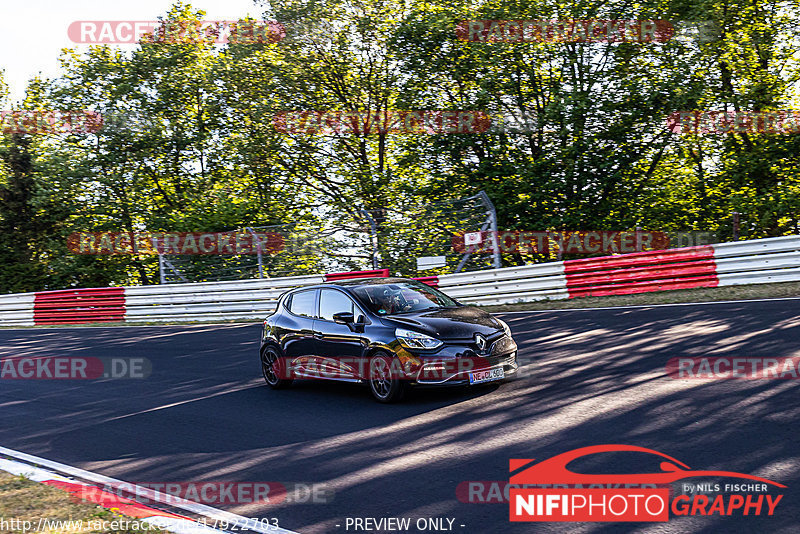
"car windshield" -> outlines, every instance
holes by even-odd
[[[379,284],[359,286],[352,289],[353,292],[362,303],[374,313],[378,315],[387,315],[437,309],[458,306],[454,300],[435,289],[425,284],[416,282],[398,282],[389,284]]]

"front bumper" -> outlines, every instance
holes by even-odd
[[[470,373],[502,368],[505,378],[513,376],[517,371],[518,367],[517,358],[517,346],[512,338],[504,334],[489,340],[490,344],[485,351],[480,351],[471,342],[448,342],[434,354],[416,354],[421,363],[415,374],[414,384],[424,386],[445,386],[468,385]]]

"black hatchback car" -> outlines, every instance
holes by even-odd
[[[283,294],[279,299],[276,311],[265,319],[260,351],[262,373],[268,385],[276,389],[287,387],[296,379],[320,379],[367,383],[376,400],[387,403],[400,400],[409,386],[471,385],[510,378],[517,371],[517,346],[506,323],[475,307],[461,304],[440,291],[421,282],[403,278],[363,278],[298,288]]]

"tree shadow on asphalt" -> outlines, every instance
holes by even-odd
[[[468,526],[464,532],[610,532],[791,532],[800,525],[797,511],[800,459],[795,450],[800,420],[800,380],[677,380],[666,376],[665,365],[670,358],[703,356],[770,357],[799,355],[800,320],[791,300],[771,303],[719,304],[709,307],[683,307],[506,315],[518,342],[525,375],[514,382],[477,389],[416,391],[404,404],[382,405],[372,401],[366,388],[350,384],[306,382],[284,391],[271,391],[253,377],[257,370],[251,339],[257,328],[211,329],[205,334],[181,333],[177,344],[168,337],[149,340],[149,350],[163,350],[171,365],[153,376],[139,392],[130,383],[93,384],[75,410],[85,416],[79,429],[53,435],[47,446],[103,468],[103,473],[129,480],[206,480],[297,481],[322,484],[334,489],[335,497],[329,504],[286,503],[256,510],[244,506],[237,512],[279,515],[286,527],[303,532],[332,532],[344,516],[449,516]],[[651,448],[679,459],[695,469],[716,469],[761,475],[788,486],[774,517],[708,517],[672,518],[668,524],[509,524],[507,504],[462,503],[456,497],[456,487],[462,481],[507,481],[508,458],[545,459],[578,447],[619,442]],[[120,395],[127,400],[110,417],[108,402]],[[109,347],[127,351],[106,338]],[[57,400],[57,391],[43,391]]]

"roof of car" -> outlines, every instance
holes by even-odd
[[[416,282],[412,279],[399,277],[373,277],[371,278],[352,278],[332,281],[308,286],[302,286],[289,289],[281,295],[283,296],[288,294],[310,289],[329,287],[337,287],[348,288],[365,286],[370,285],[378,285],[403,282]]]
[[[379,285],[393,283],[414,281],[408,278],[396,277],[375,277],[371,278],[353,278],[328,282],[321,285],[326,286],[354,286],[375,285]]]

